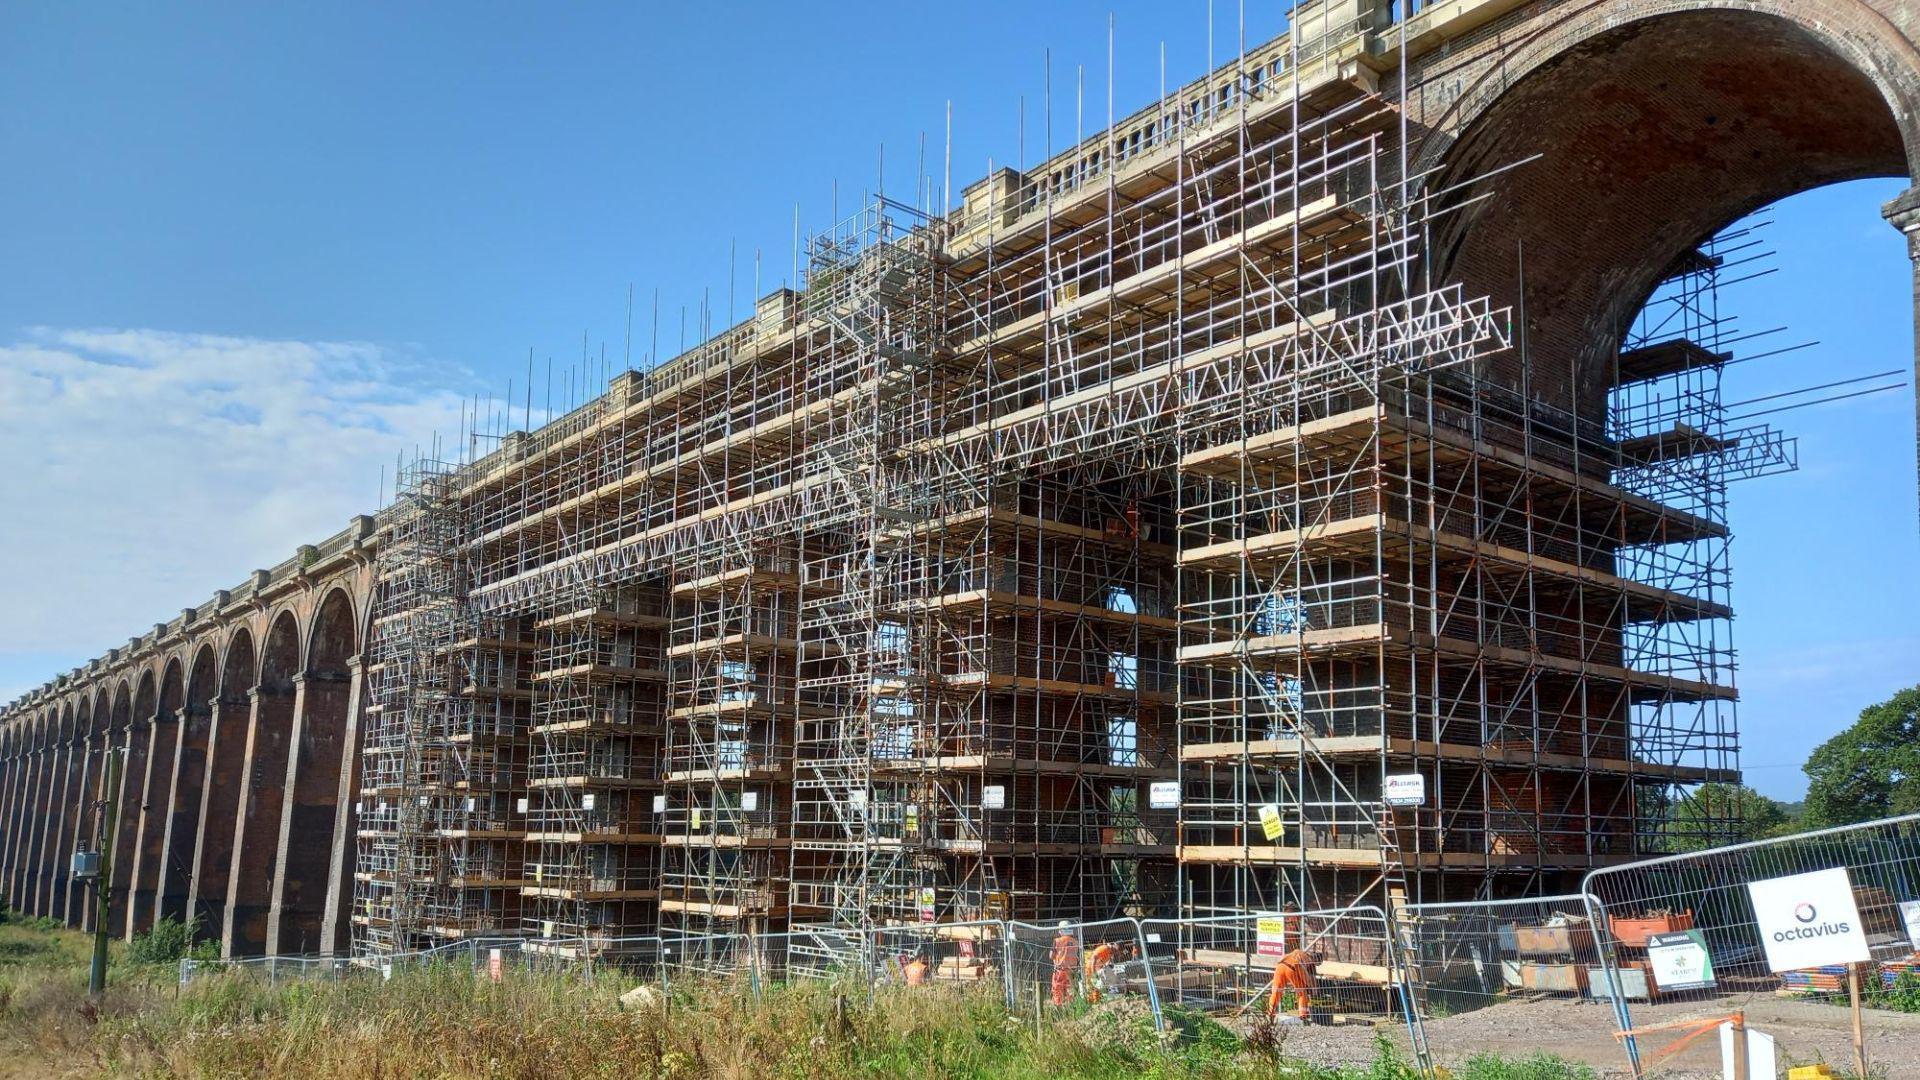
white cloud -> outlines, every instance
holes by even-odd
[[[0,610],[0,655],[72,651],[94,656],[247,576],[346,526],[351,515],[374,511],[382,466],[416,445],[458,426],[462,399],[444,387],[466,374],[374,344],[283,341],[139,330],[40,329],[0,349]]]

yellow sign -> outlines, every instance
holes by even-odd
[[[696,830],[701,829],[703,824],[703,815],[702,808],[696,806],[691,809],[691,829]]]
[[[1260,807],[1258,814],[1260,823],[1265,839],[1271,842],[1280,840],[1283,830],[1283,824],[1278,806],[1274,804],[1267,804]]]

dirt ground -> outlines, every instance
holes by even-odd
[[[1629,1077],[1625,1055],[1614,1036],[1614,1012],[1604,1004],[1555,998],[1508,1001],[1426,1023],[1428,1040],[1438,1064],[1453,1066],[1484,1050],[1518,1058],[1542,1050],[1592,1065],[1609,1077]],[[1851,1073],[1853,1060],[1849,1011],[1841,1006],[1756,994],[1753,998],[1634,1006],[1633,1021],[1640,1028],[1686,1020],[1711,1018],[1744,1008],[1749,1027],[1775,1036],[1781,1075],[1788,1066],[1823,1062]],[[1868,1010],[1863,1023],[1870,1071],[1879,1080],[1920,1080],[1920,1015]],[[1364,1026],[1286,1026],[1284,1053],[1320,1063],[1364,1064],[1373,1058],[1374,1029]],[[1676,1040],[1663,1032],[1640,1038],[1641,1057],[1648,1075],[1690,1080],[1721,1077],[1716,1034],[1705,1035],[1677,1055],[1657,1063],[1653,1059]],[[1404,1053],[1408,1041],[1404,1026],[1383,1029]]]

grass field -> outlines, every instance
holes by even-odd
[[[162,948],[116,949],[109,992],[96,1004],[84,994],[88,939],[69,931],[17,920],[0,922],[0,1076],[496,1077],[799,1078],[884,1077],[1273,1078],[1300,1080],[1412,1080],[1415,1071],[1386,1050],[1366,1069],[1328,1070],[1288,1058],[1282,1027],[1245,1040],[1205,1017],[1180,1014],[1169,1037],[1158,1036],[1144,1012],[1125,1008],[1080,1011],[1041,1023],[1010,1014],[995,992],[947,987],[876,990],[814,982],[774,989],[756,999],[736,982],[675,983],[671,999],[624,1008],[618,995],[632,984],[605,977],[590,984],[571,974],[510,973],[499,982],[477,977],[466,965],[396,972],[391,981],[368,978],[266,985],[249,977],[222,974],[180,989]],[[1457,1080],[1579,1080],[1593,1073],[1548,1057],[1517,1061],[1488,1056],[1453,1072]]]

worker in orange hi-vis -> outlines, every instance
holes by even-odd
[[[1051,982],[1051,1002],[1056,1007],[1063,1007],[1071,995],[1076,962],[1080,949],[1078,941],[1071,932],[1069,922],[1063,921],[1058,924],[1058,932],[1051,946],[1052,973]]]
[[[1118,948],[1112,942],[1102,942],[1086,953],[1083,965],[1083,978],[1084,992],[1089,1002],[1097,1003],[1101,998],[1101,982],[1105,969],[1114,962],[1118,955]]]
[[[929,965],[924,955],[915,952],[903,966],[903,977],[905,985],[909,987],[921,986],[925,983],[929,972]]]
[[[1295,994],[1297,1016],[1304,1022],[1309,1022],[1311,1018],[1309,995],[1315,984],[1313,969],[1318,960],[1304,949],[1294,949],[1283,956],[1275,966],[1269,986],[1267,1012],[1269,1018],[1275,1017],[1285,992],[1291,989]]]

